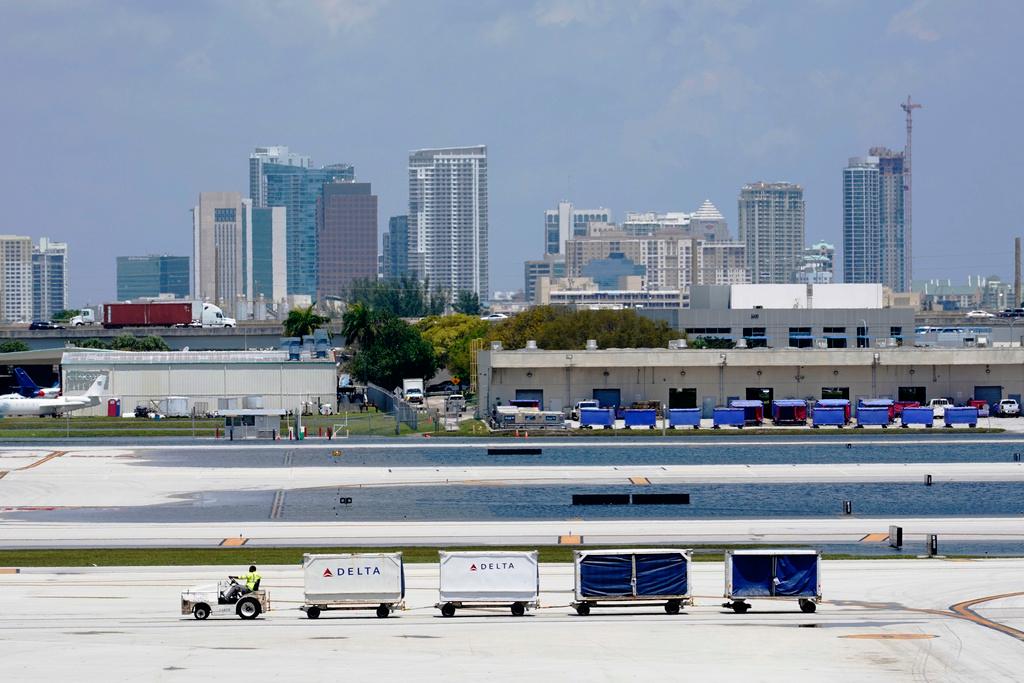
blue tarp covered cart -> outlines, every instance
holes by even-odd
[[[612,428],[614,425],[614,409],[610,408],[584,408],[580,410],[580,428]]]
[[[857,427],[861,428],[865,426],[881,426],[885,428],[891,423],[889,408],[883,407],[870,407],[861,405],[858,409],[857,416]]]
[[[678,427],[691,426],[696,429],[700,427],[701,411],[699,408],[689,408],[685,409],[668,409],[669,426],[673,428]]]
[[[730,402],[730,407],[743,409],[744,413],[745,424],[760,426],[764,418],[764,404],[758,400],[748,400],[738,399]]]
[[[859,419],[859,412],[864,408],[885,408],[889,416],[888,418],[890,423],[895,419],[896,413],[896,408],[895,403],[892,399],[884,398],[866,398],[858,400],[858,421]]]
[[[624,424],[627,429],[634,427],[647,427],[652,428],[656,427],[657,413],[656,409],[626,409],[624,412]]]
[[[805,425],[807,417],[807,406],[805,401],[800,399],[780,399],[772,401],[772,420],[774,424],[799,425]]]
[[[812,421],[812,428],[817,428],[821,426],[836,426],[841,428],[846,424],[845,411],[840,407],[826,407],[816,406],[813,412]]]
[[[625,550],[574,551],[575,579],[575,599],[572,604],[580,616],[587,616],[594,605],[625,606],[638,603],[663,603],[665,611],[670,614],[677,614],[682,606],[691,602],[688,574],[690,551],[673,549],[629,549]]]
[[[912,425],[922,425],[928,428],[932,427],[934,419],[934,415],[933,408],[929,406],[923,407],[905,407],[901,412],[901,423],[903,427],[908,427]]]
[[[841,408],[844,413],[844,424],[849,422],[851,417],[851,405],[849,399],[819,399],[815,405],[815,409],[822,408]]]
[[[814,612],[821,596],[820,551],[812,549],[727,550],[725,557],[725,598],[731,602],[724,604],[738,613],[745,613],[749,608],[748,599],[766,600],[797,599],[802,611],[808,613]]]
[[[972,406],[966,407],[954,407],[950,406],[945,408],[944,415],[944,422],[946,427],[951,428],[957,424],[965,424],[972,428],[976,427],[978,419],[978,408]]]
[[[742,429],[745,423],[745,414],[743,408],[721,407],[715,407],[713,413],[713,428],[718,429],[722,426],[735,426]]]

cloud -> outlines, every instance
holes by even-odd
[[[887,32],[891,35],[905,35],[922,42],[935,42],[941,37],[938,31],[931,27],[924,17],[929,11],[931,4],[931,0],[917,0],[912,4],[894,15],[888,23]]]
[[[506,13],[501,15],[495,20],[485,26],[482,31],[483,38],[486,42],[497,45],[502,45],[508,43],[516,34],[519,27],[519,23],[515,16]]]
[[[588,24],[601,23],[607,20],[611,13],[611,7],[607,0],[544,0],[535,4],[532,13],[533,19],[539,26],[546,27],[562,28],[574,24]]]
[[[373,19],[384,6],[388,4],[389,0],[313,0],[313,6],[326,23],[330,32],[335,33],[352,29]]]

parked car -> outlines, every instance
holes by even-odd
[[[505,314],[495,312],[482,316],[480,319],[484,321],[499,321],[507,319],[509,316]]]
[[[965,316],[969,319],[979,319],[990,318],[995,317],[995,315],[986,311],[982,310],[970,310]]]
[[[943,417],[945,412],[945,408],[953,405],[947,398],[934,398],[928,401],[928,407],[932,408],[934,417],[939,418]]]
[[[1020,415],[1020,407],[1018,403],[1015,399],[1003,399],[999,402],[998,407],[997,414],[1002,417],[1016,417]]]
[[[446,380],[441,382],[430,385],[426,387],[426,392],[428,396],[433,395],[444,395],[453,393],[459,391],[459,385],[450,380]]]
[[[30,330],[51,330],[64,329],[64,326],[48,321],[32,321],[29,327]]]
[[[577,402],[571,411],[570,415],[570,419],[577,421],[580,419],[580,415],[581,409],[599,408],[601,404],[596,400],[585,400]]]
[[[465,397],[461,394],[454,393],[447,396],[445,400],[445,414],[460,414],[466,410],[466,402]]]

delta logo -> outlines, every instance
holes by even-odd
[[[377,576],[381,575],[381,571],[379,567],[364,566],[366,567],[337,567],[334,572],[329,568],[325,568],[322,578],[331,578],[335,576],[344,577],[369,576]]]
[[[511,570],[515,569],[513,562],[509,561],[510,562],[481,562],[480,564],[472,563],[469,569],[471,572],[484,571]]]

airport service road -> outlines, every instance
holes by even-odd
[[[354,680],[530,681],[664,679],[795,681],[812,679],[835,681],[1017,681],[1024,666],[1023,602],[1020,597],[991,598],[1021,590],[1024,560],[944,561],[825,561],[822,572],[825,601],[815,614],[801,614],[794,603],[755,603],[745,616],[721,609],[722,564],[691,564],[691,584],[698,604],[679,615],[667,616],[660,606],[595,610],[583,618],[567,608],[573,584],[571,564],[541,565],[542,608],[519,619],[503,610],[459,613],[449,620],[437,615],[437,565],[407,565],[408,610],[385,620],[361,613],[327,612],[318,620],[308,620],[297,609],[303,597],[299,567],[262,567],[273,610],[253,623],[230,617],[199,622],[178,613],[181,588],[214,581],[234,568],[29,569],[18,575],[0,575],[3,608],[0,612],[0,678],[6,681],[71,680],[319,680],[341,677]]]

